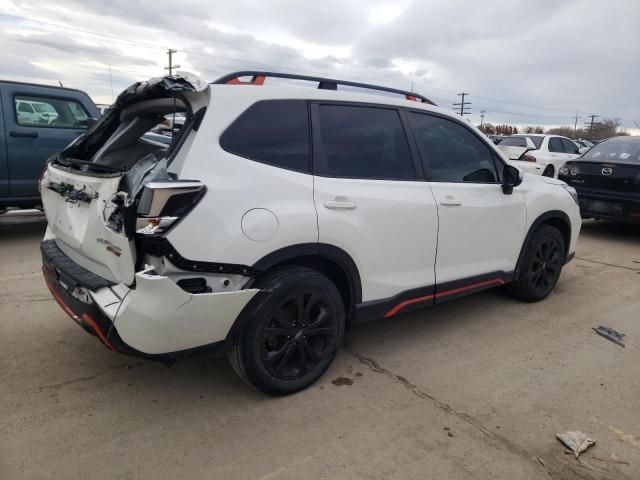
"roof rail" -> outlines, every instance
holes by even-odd
[[[258,85],[263,85],[266,77],[301,80],[313,82],[318,82],[318,89],[337,90],[338,85],[350,86],[392,93],[405,96],[407,100],[419,101],[433,105],[437,105],[434,102],[419,94],[402,90],[380,86],[356,82],[319,77],[291,74],[273,72],[255,71],[238,71],[223,76],[212,82],[214,84]],[[252,77],[251,81],[240,81],[239,77]]]

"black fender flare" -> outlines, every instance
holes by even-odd
[[[539,226],[548,221],[556,219],[561,221],[566,225],[569,234],[568,237],[570,241],[571,237],[571,222],[568,215],[564,212],[559,210],[553,210],[544,213],[541,215],[533,222],[526,235],[516,264],[514,275],[514,279],[519,277],[519,275],[526,251],[530,244],[533,235]],[[569,241],[565,246],[565,257],[568,255]]]
[[[330,244],[322,243],[304,243],[287,246],[274,251],[263,257],[251,266],[258,271],[265,271],[279,264],[302,257],[317,257],[324,258],[338,265],[344,272],[348,280],[352,304],[357,304],[362,302],[362,287],[360,274],[355,262],[347,252],[340,248]]]

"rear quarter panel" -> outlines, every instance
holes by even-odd
[[[268,94],[271,89],[249,86],[218,86],[213,92],[211,103],[179,173],[180,179],[201,180],[207,187],[207,192],[201,201],[177,227],[168,234],[168,239],[182,256],[193,260],[251,265],[269,253],[287,246],[318,241],[317,217],[313,197],[313,176],[267,165],[231,154],[222,149],[219,142],[222,132],[250,105],[263,98],[278,98],[277,94]],[[262,240],[251,240],[243,229],[243,218],[247,214],[253,224],[248,226],[256,232],[266,232]],[[287,91],[282,98],[296,98]],[[267,232],[275,229],[270,237]]]

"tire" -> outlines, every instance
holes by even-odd
[[[305,389],[321,377],[332,362],[343,339],[345,327],[345,310],[342,298],[336,286],[327,277],[312,269],[291,266],[276,269],[263,275],[255,281],[254,288],[271,291],[255,308],[247,325],[233,340],[229,354],[230,363],[236,372],[248,383],[262,392],[273,395],[287,395]]]
[[[560,275],[565,259],[565,247],[563,237],[559,230],[552,226],[544,225],[535,232],[524,255],[518,278],[507,286],[509,293],[517,299],[528,302],[534,302],[542,300],[548,296],[554,288]]]
[[[542,176],[544,176],[552,178],[554,177],[555,171],[553,165],[547,165],[542,174]]]

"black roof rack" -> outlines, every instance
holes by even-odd
[[[338,85],[350,86],[392,93],[405,96],[406,100],[412,100],[419,101],[433,105],[437,105],[434,102],[419,94],[402,90],[380,86],[356,82],[319,77],[263,71],[238,71],[223,76],[212,82],[214,84],[233,84],[256,85],[262,85],[267,77],[291,79],[318,82],[318,89],[337,90]],[[238,79],[241,77],[252,77],[252,80],[248,82],[243,82]]]

